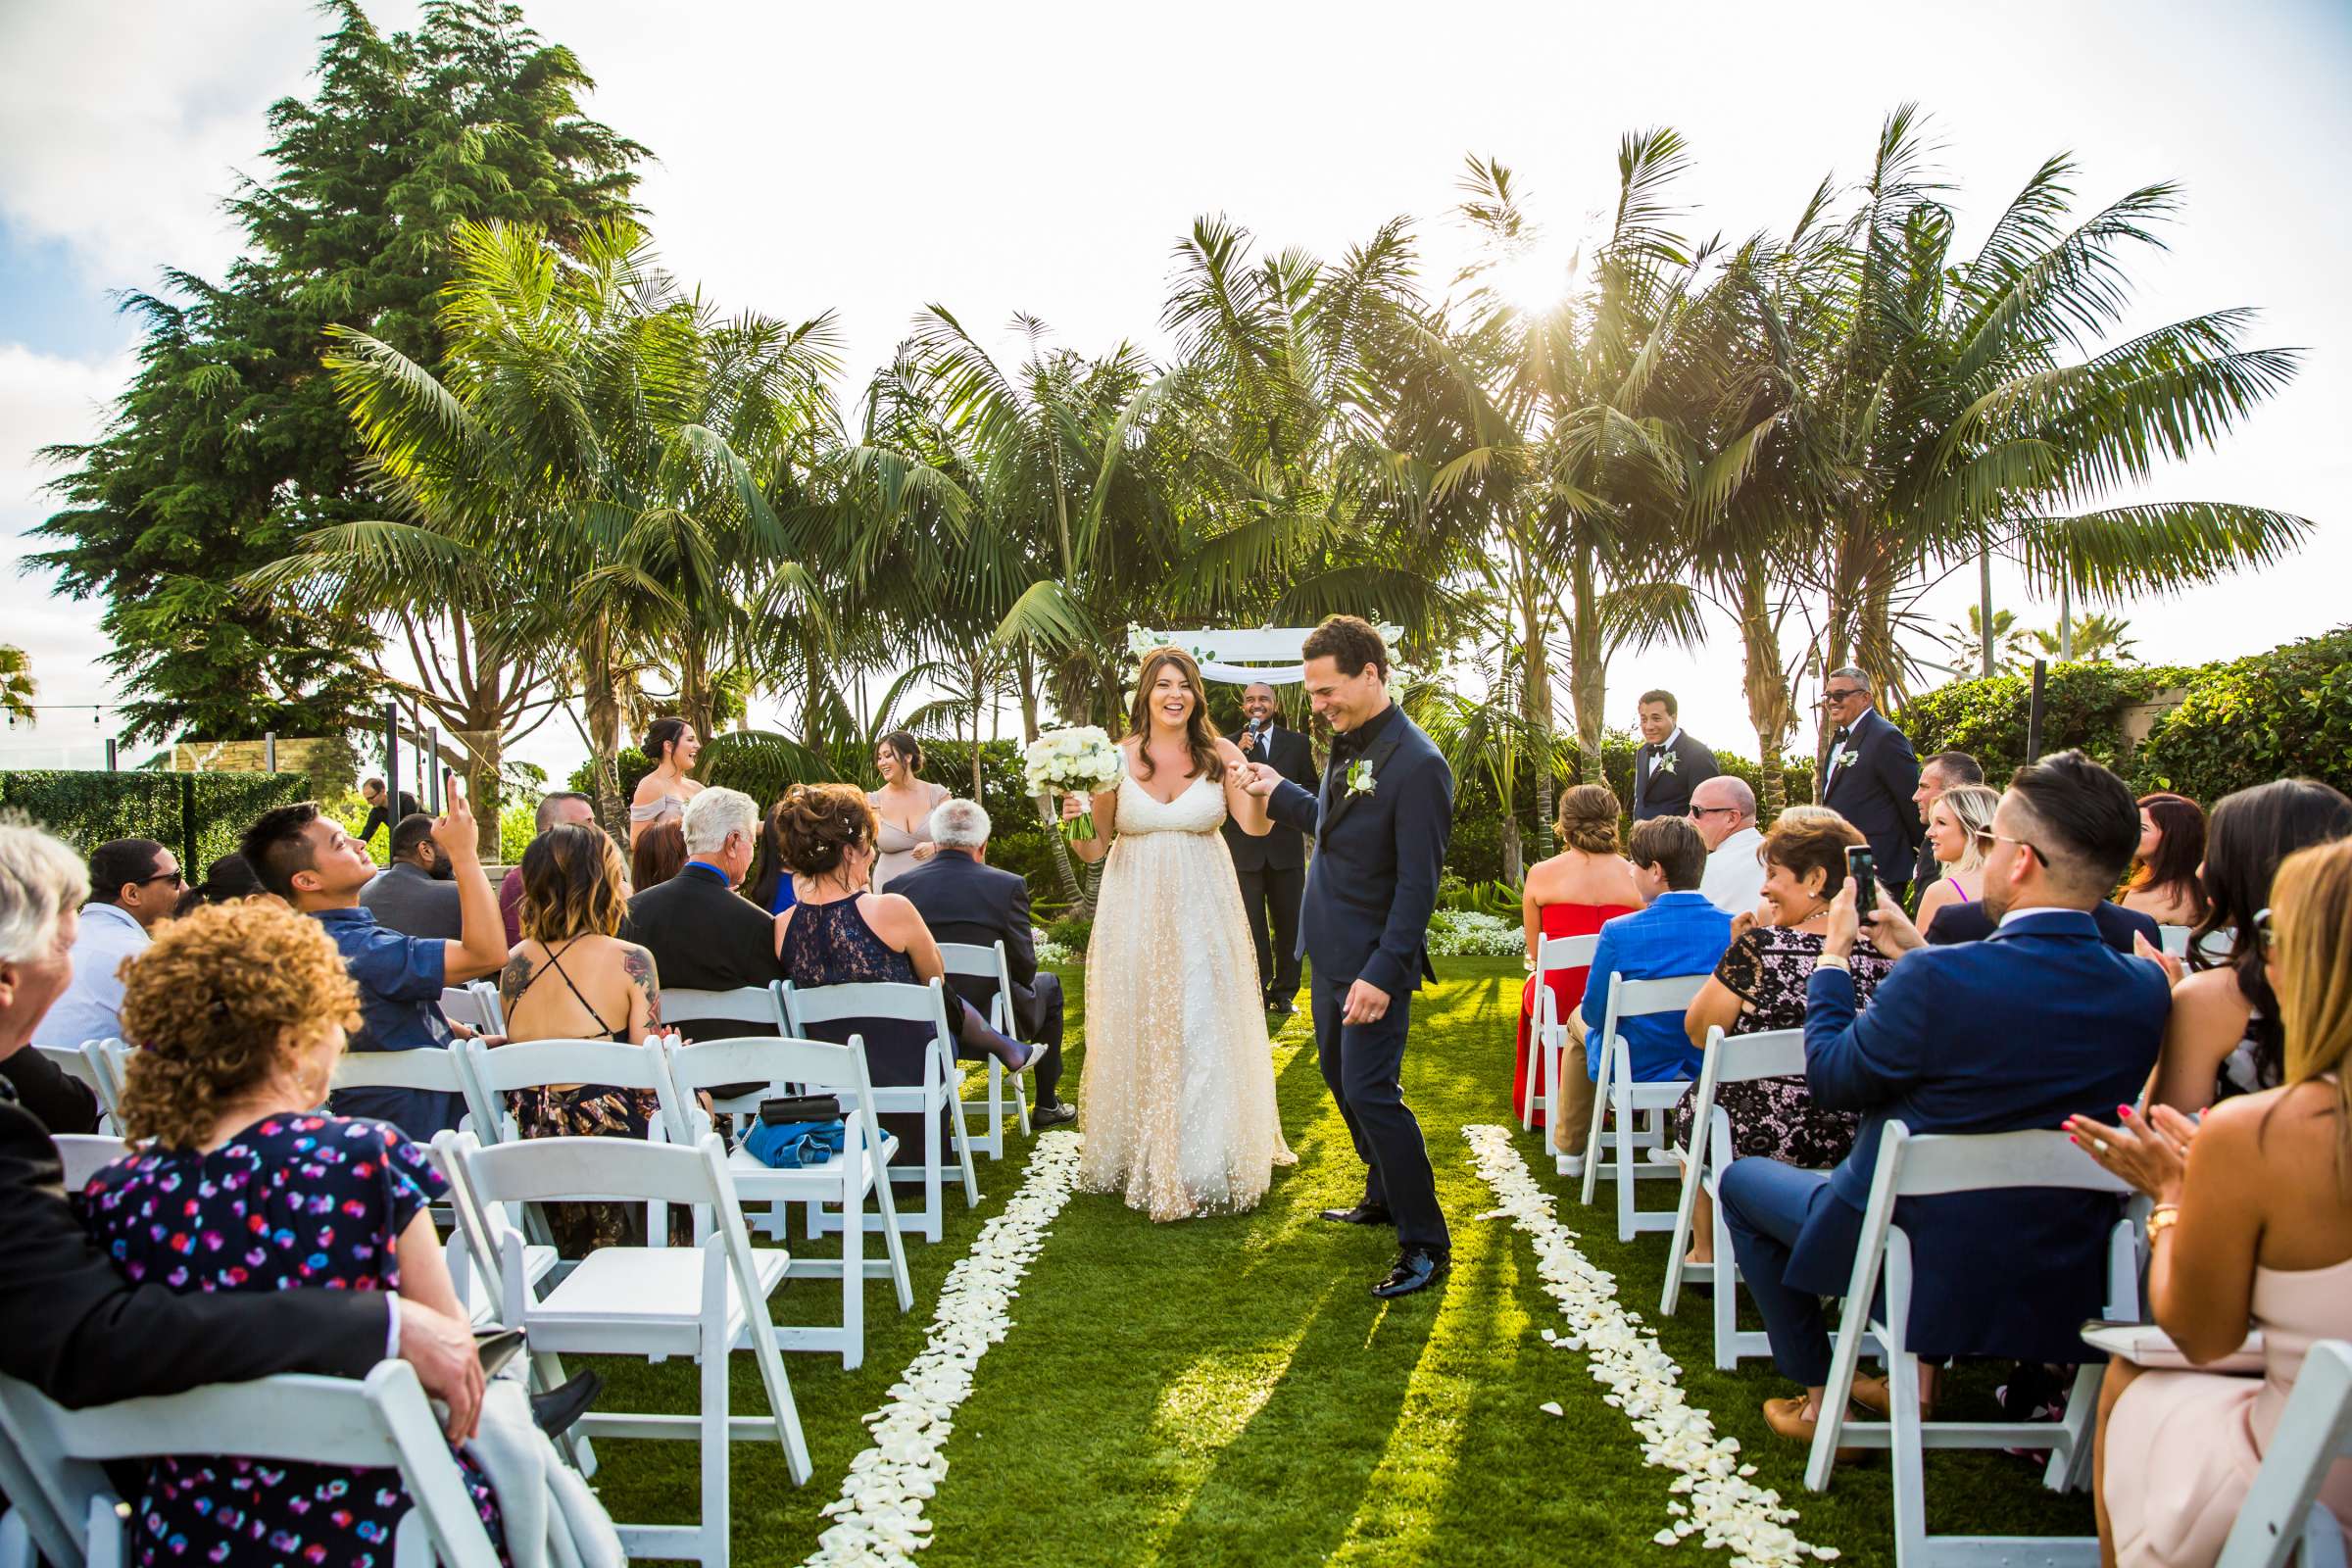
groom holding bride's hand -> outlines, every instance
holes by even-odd
[[[1453,780],[1441,753],[1388,697],[1389,652],[1376,628],[1355,616],[1333,616],[1304,641],[1305,684],[1314,710],[1331,724],[1336,736],[1319,796],[1284,779],[1263,761],[1250,764],[1250,793],[1266,799],[1273,818],[1318,838],[1301,907],[1299,952],[1313,962],[1311,1001],[1320,1066],[1367,1169],[1363,1198],[1353,1208],[1322,1211],[1325,1218],[1353,1225],[1396,1225],[1400,1252],[1389,1274],[1371,1289],[1378,1298],[1401,1297],[1431,1285],[1449,1262],[1449,1238],[1419,1124],[1400,1097],[1400,1066],[1409,1025],[1410,994],[1432,971],[1425,946],[1450,829]]]

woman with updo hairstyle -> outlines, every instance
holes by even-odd
[[[937,944],[916,907],[902,895],[869,892],[876,856],[877,818],[866,795],[852,784],[793,785],[774,811],[781,857],[797,885],[798,901],[776,917],[777,956],[786,976],[798,990],[858,983],[925,984],[946,974]],[[839,1043],[861,1036],[871,1078],[876,1087],[920,1085],[934,1034],[925,1024],[902,1020],[849,1019],[809,1026],[812,1037]],[[1017,1074],[1042,1056],[1044,1048],[1023,1046],[997,1032],[951,990],[946,997],[961,1056],[993,1055]],[[920,1147],[922,1118],[911,1115],[884,1115],[878,1119],[909,1152]]]
[[[125,1134],[150,1143],[98,1172],[74,1200],[84,1227],[128,1278],[186,1292],[262,1292],[295,1288],[388,1291],[464,1321],[427,1207],[448,1191],[426,1153],[387,1123],[322,1113],[334,1065],[359,1018],[359,995],[334,943],[317,921],[272,900],[204,906],[157,927],[153,943],[124,969],[123,1036],[133,1043],[122,1111]],[[143,1499],[133,1516],[140,1561],[185,1560],[257,1568],[295,1556],[279,1540],[293,1536],[307,1568],[359,1568],[382,1556],[410,1503],[396,1472],[301,1463],[266,1466],[228,1456],[175,1455],[151,1459]],[[480,1472],[459,1452],[472,1501],[504,1553],[495,1497]]]
[[[1686,1015],[1686,1035],[1702,1051],[1711,1028],[1721,1026],[1727,1036],[1803,1027],[1808,981],[1825,944],[1830,905],[1846,882],[1846,850],[1868,844],[1862,833],[1835,812],[1783,813],[1759,852],[1766,871],[1761,897],[1775,919],[1740,928]],[[1850,1151],[1859,1127],[1859,1116],[1815,1105],[1802,1076],[1722,1085],[1715,1102],[1732,1123],[1733,1149],[1719,1152],[1726,1160],[1752,1155],[1773,1158],[1806,1169],[1834,1167]],[[1868,942],[1859,942],[1848,959],[1858,1008],[1865,1005],[1893,963]],[[1693,1224],[1691,1261],[1712,1261],[1712,1216],[1702,1190]],[[1695,1090],[1685,1094],[1673,1112],[1671,1144],[1689,1150]]]
[[[685,804],[706,786],[688,775],[697,760],[702,743],[692,725],[675,716],[664,716],[649,724],[641,745],[642,754],[656,765],[638,782],[629,811],[631,850],[649,825],[661,821],[681,819]]]
[[[874,760],[883,785],[865,797],[876,817],[878,835],[872,888],[879,893],[899,874],[930,858],[937,851],[930,832],[930,815],[952,794],[945,786],[921,779],[923,756],[919,741],[906,730],[893,730],[877,744]]]
[[[1542,937],[1562,938],[1596,933],[1605,921],[1642,906],[1619,839],[1620,802],[1606,785],[1577,785],[1560,794],[1555,831],[1563,849],[1528,870],[1523,893],[1523,920],[1527,963],[1533,968]],[[1590,974],[1582,968],[1532,977],[1524,986],[1519,1019],[1512,1108],[1524,1102],[1529,1073],[1536,1070],[1532,1051],[1538,981],[1550,985],[1561,1021],[1573,1016],[1583,999]],[[1558,1113],[1550,1117],[1552,1147],[1561,1153],[1572,1152],[1589,1131],[1591,1082],[1563,1056]]]
[[[661,1030],[660,986],[654,959],[647,949],[619,938],[629,889],[617,847],[600,826],[562,822],[531,841],[522,858],[521,942],[514,948],[498,982],[511,1043],[557,1039],[641,1044]],[[532,1086],[507,1096],[522,1137],[598,1136],[644,1139],[660,1107],[653,1092],[597,1084]],[[605,1245],[629,1245],[641,1227],[642,1210],[622,1203],[547,1204],[559,1247],[568,1257]]]

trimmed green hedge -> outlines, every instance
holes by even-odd
[[[2118,771],[2138,791],[2170,789],[2209,804],[2225,795],[2283,776],[2308,775],[2352,793],[2352,625],[2246,658],[2200,666],[2059,665],[2047,672],[2042,745],[2045,752],[2077,747]],[[2004,675],[1948,684],[1910,700],[1897,716],[1922,758],[1941,750],[1963,750],[1977,757],[1996,784],[2025,760],[2031,678]],[[2127,749],[2121,727],[2126,709],[2173,690],[2185,692],[2180,705],[2161,716],[2137,750]]]
[[[234,852],[243,830],[269,808],[308,798],[312,781],[303,773],[198,773],[0,770],[0,807],[32,818],[85,855],[101,842],[127,837],[151,838],[172,848],[195,881],[212,859]]]

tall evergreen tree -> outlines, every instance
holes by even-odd
[[[382,502],[368,493],[361,444],[320,363],[330,323],[358,327],[428,367],[442,360],[434,297],[453,273],[449,237],[465,219],[528,224],[565,246],[596,223],[635,213],[630,201],[644,148],[581,114],[580,96],[594,86],[575,56],[526,27],[518,7],[490,0],[432,0],[414,32],[379,34],[355,0],[330,0],[315,96],[282,100],[270,111],[271,178],[248,181],[223,205],[243,225],[248,247],[220,284],[168,270],[165,294],[130,293],[123,307],[144,319],[139,370],[97,442],[52,448],[44,455],[71,467],[51,487],[69,504],[35,530],[59,544],[32,562],[59,571],[67,592],[105,599],[110,662],[130,692],[130,735],[330,733],[350,725],[372,686],[373,632],[331,605],[255,600],[238,582],[318,527],[381,514]]]

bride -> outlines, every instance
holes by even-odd
[[[1270,1186],[1272,1165],[1296,1162],[1282,1136],[1254,951],[1232,860],[1219,831],[1229,812],[1244,831],[1260,836],[1270,828],[1265,802],[1246,792],[1247,767],[1236,746],[1210,729],[1198,663],[1185,651],[1164,646],[1144,655],[1119,781],[1091,803],[1097,836],[1072,845],[1082,859],[1109,858],[1101,884],[1086,971],[1086,1060],[1080,1091],[1085,1146],[1078,1185],[1087,1191],[1115,1192],[1156,1221],[1252,1209]],[[1065,820],[1088,809],[1081,795],[1064,799]]]

